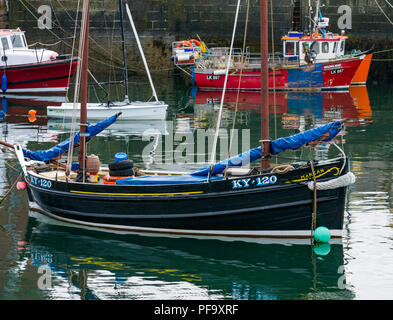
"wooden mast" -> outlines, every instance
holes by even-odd
[[[262,169],[267,169],[269,166],[269,157],[263,157],[270,153],[269,130],[269,118],[268,75],[269,68],[268,65],[268,54],[269,56],[268,47],[268,0],[260,0],[260,41],[261,63],[261,127],[261,131],[262,163]]]
[[[79,166],[80,170],[83,174],[83,183],[85,180],[86,158],[86,143],[87,121],[87,93],[88,71],[89,35],[89,20],[90,4],[90,0],[84,0],[85,7],[84,16],[84,30],[81,31],[84,36],[82,63],[81,74],[81,97],[80,120],[80,138],[79,161]]]

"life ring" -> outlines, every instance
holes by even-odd
[[[186,46],[191,47],[193,46],[192,43],[188,42],[190,41],[183,40],[185,41],[181,41],[177,46],[177,48],[184,47]]]
[[[200,47],[201,45],[201,44],[198,40],[194,39],[192,39],[188,41],[190,42],[188,43],[194,43],[196,45]]]

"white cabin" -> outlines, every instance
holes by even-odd
[[[329,61],[342,57],[345,53],[345,42],[348,37],[343,35],[337,35],[330,33],[324,35],[315,33],[311,36],[306,36],[302,33],[296,32],[291,32],[286,36],[282,37],[283,45],[283,55],[284,59],[296,61],[300,62],[300,64],[305,64],[309,63],[308,57],[313,63]]]
[[[2,67],[6,66],[7,67],[18,65],[29,64],[34,64],[57,59],[58,53],[50,50],[42,49],[29,49],[25,36],[25,32],[19,29],[0,29],[0,66]]]

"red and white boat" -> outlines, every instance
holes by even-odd
[[[21,93],[40,94],[65,94],[67,91],[78,63],[78,58],[73,58],[69,56],[61,56],[57,53],[51,50],[34,48],[30,49],[27,44],[24,31],[17,29],[0,29],[0,66],[3,72],[1,84],[1,89],[2,93],[12,93],[17,94]]]

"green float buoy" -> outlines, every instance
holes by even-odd
[[[319,256],[325,256],[329,254],[331,249],[331,248],[330,244],[325,242],[326,243],[316,243],[313,248],[314,253]]]
[[[325,227],[319,227],[315,229],[314,234],[314,240],[320,243],[326,243],[330,241],[331,235],[329,229]]]

